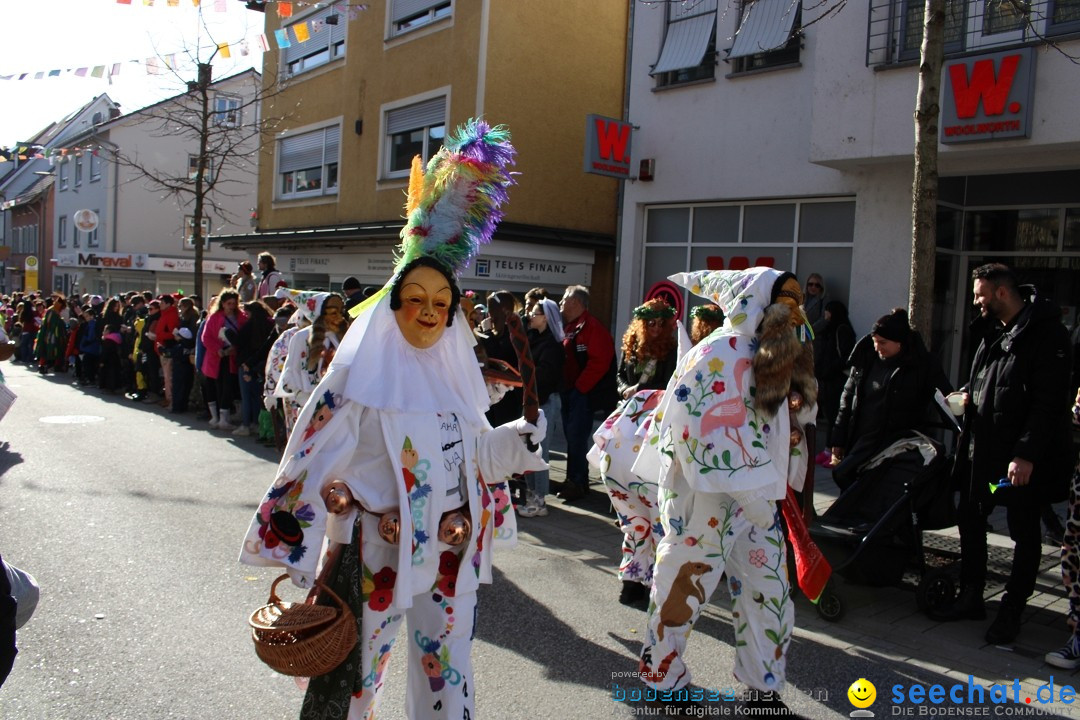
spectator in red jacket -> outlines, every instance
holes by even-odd
[[[159,297],[161,309],[156,331],[155,350],[159,357],[162,370],[164,399],[162,405],[172,408],[172,360],[177,343],[174,333],[180,326],[179,310],[176,306],[174,297],[168,294],[164,294]]]
[[[560,308],[564,325],[563,345],[566,357],[564,365],[563,388],[561,393],[562,417],[567,449],[567,481],[557,496],[568,502],[583,498],[587,492],[589,481],[586,455],[591,443],[594,411],[599,410],[610,411],[603,398],[596,397],[610,379],[610,394],[615,395],[614,378],[614,342],[611,333],[588,312],[589,292],[584,286],[575,285],[567,288],[560,303]]]

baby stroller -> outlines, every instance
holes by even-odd
[[[833,572],[856,584],[875,586],[897,585],[906,571],[913,570],[918,573],[917,600],[920,610],[926,611],[951,603],[956,593],[956,580],[938,561],[928,562],[927,551],[933,559],[938,551],[924,548],[922,531],[942,529],[955,525],[955,499],[949,475],[950,461],[941,443],[916,431],[912,431],[887,446],[859,468],[856,479],[818,519],[809,525],[810,534],[832,565]],[[842,598],[836,591],[834,581],[830,581],[817,603],[818,614],[828,621],[839,621],[845,610]]]

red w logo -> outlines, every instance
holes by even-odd
[[[957,118],[962,119],[971,118],[976,116],[980,99],[986,116],[1003,115],[1021,57],[1020,55],[1010,55],[1002,59],[1000,73],[995,77],[994,61],[990,59],[978,60],[973,64],[970,80],[967,76],[965,66],[961,63],[950,66],[949,70]]]
[[[612,122],[607,122],[602,118],[596,118],[595,122],[600,156],[604,159],[622,163],[629,163],[626,151],[630,136],[631,128],[630,124],[623,124]]]

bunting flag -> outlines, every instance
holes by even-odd
[[[83,67],[20,72],[0,75],[0,81],[23,80],[69,76],[112,80],[120,72],[121,62],[114,62],[107,65],[88,65]],[[296,6],[326,7],[330,6],[345,7],[349,22],[358,19],[361,13],[370,7],[365,3],[344,2],[331,0],[266,0],[266,4],[277,4],[280,17],[291,17]],[[312,35],[325,29],[325,18],[308,22],[298,22],[291,25],[297,43],[307,42]],[[176,69],[175,53],[160,59],[152,58],[144,60],[133,59],[128,61],[145,65],[149,74],[163,74],[162,62],[167,67]],[[234,51],[245,57],[250,54],[250,44],[245,40],[240,43],[222,43],[218,45],[218,53],[224,58],[232,58]],[[277,48],[284,49],[292,46],[287,27],[274,31]],[[272,44],[267,34],[259,34],[256,49],[266,52],[272,49]],[[228,0],[214,0],[214,9],[220,12],[229,8]],[[143,7],[155,7],[155,0],[142,0]],[[179,7],[181,0],[167,0],[168,7]],[[132,6],[132,0],[116,0],[117,4]],[[191,0],[194,7],[201,7],[201,0]]]

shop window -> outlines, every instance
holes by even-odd
[[[100,246],[99,239],[99,233],[101,229],[101,224],[100,220],[98,224],[93,230],[87,234],[86,243],[86,248],[97,248]],[[101,215],[99,209],[94,209],[94,212],[100,219]]]
[[[199,155],[189,155],[188,158],[188,179],[194,181],[198,175]],[[204,180],[212,178],[213,174],[213,158],[207,156],[204,171]]]
[[[1048,32],[1055,34],[1065,33],[1080,32],[1080,0],[1050,0],[1049,20],[1050,24]]]
[[[348,23],[345,14],[346,3],[338,2],[304,16],[284,29],[289,39],[289,45],[281,49],[281,63],[286,74],[294,76],[321,66],[345,56]]]
[[[334,125],[316,131],[301,133],[283,138],[278,141],[278,177],[277,198],[282,199],[296,199],[336,194],[338,187],[338,168],[340,149],[340,126]]]
[[[732,64],[733,73],[798,64],[801,46],[798,28],[801,24],[801,3],[797,0],[755,0],[751,2],[744,1],[740,5],[740,21],[733,45],[728,54],[728,59]]]
[[[689,208],[656,208],[648,210],[646,222],[646,240],[647,244],[664,243],[674,243],[685,244],[688,240],[689,232],[690,212]]]
[[[386,138],[386,159],[383,176],[387,178],[408,177],[413,156],[420,155],[425,163],[441,148],[446,132],[446,96],[441,96],[426,101],[389,110],[385,114]]]
[[[216,95],[213,100],[213,108],[214,112],[213,121],[215,125],[232,128],[237,127],[241,124],[241,100],[236,97],[224,95]]]
[[[194,216],[185,216],[185,231],[184,250],[194,250],[195,246],[194,229],[195,231]],[[204,251],[210,248],[210,219],[204,216],[200,221],[200,236]]]
[[[428,25],[452,15],[452,3],[448,0],[391,0],[391,38]]]
[[[925,0],[904,0],[903,6],[900,45],[900,60],[916,59],[920,56],[925,10]],[[963,50],[964,29],[966,22],[965,10],[968,0],[946,0],[945,9],[945,18],[944,45],[946,53],[954,53]]]
[[[657,87],[668,87],[715,77],[716,54],[717,0],[701,0],[694,3],[666,3],[666,20],[664,40],[660,55],[650,73],[656,78]]]
[[[792,243],[795,239],[795,222],[796,204],[765,204],[763,205],[749,205],[745,207],[744,218],[743,241],[750,243]]]
[[[1034,253],[1053,252],[1057,250],[1060,227],[1060,212],[1055,208],[1045,209],[973,211],[967,213],[965,225],[965,250],[976,252],[1013,252]]]
[[[694,207],[692,243],[696,244],[707,243],[731,243],[739,241],[740,212],[739,206]]]
[[[1080,208],[1070,208],[1065,211],[1065,216],[1063,238],[1063,249],[1067,251],[1076,251],[1080,250]]]
[[[813,243],[850,242],[854,236],[855,202],[822,202],[820,203],[804,203],[800,206],[798,243],[802,244]]]

